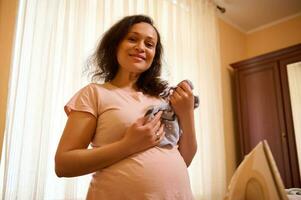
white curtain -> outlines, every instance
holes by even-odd
[[[288,65],[287,68],[288,79],[289,85],[290,96],[292,111],[294,125],[295,137],[296,144],[299,163],[299,170],[301,173],[301,102],[301,62],[296,62],[298,63],[293,63]]]
[[[196,199],[217,200],[222,199],[225,192],[225,165],[221,91],[221,74],[220,70],[218,34],[214,4],[209,0],[73,0],[20,0],[14,48],[14,57],[10,77],[9,99],[5,135],[5,142],[1,164],[4,177],[2,195],[2,199],[84,199],[91,175],[75,178],[56,178],[54,171],[54,155],[60,137],[67,118],[64,113],[63,106],[76,91],[88,82],[82,72],[86,61],[93,51],[103,32],[109,28],[112,24],[126,15],[135,14],[146,14],[152,17],[161,34],[163,44],[165,49],[164,60],[164,75],[173,85],[184,79],[190,79],[195,85],[194,93],[200,95],[200,106],[196,113],[196,124],[198,144],[198,152],[189,170],[194,195]]]

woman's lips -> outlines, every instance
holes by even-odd
[[[137,60],[141,61],[146,59],[143,55],[135,54],[130,54],[130,56]]]

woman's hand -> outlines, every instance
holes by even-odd
[[[180,119],[185,117],[193,112],[194,108],[194,98],[193,93],[189,85],[186,81],[183,81],[177,85],[177,87],[170,96],[170,101],[173,108],[176,114]]]
[[[127,129],[125,134],[122,140],[125,143],[129,146],[132,151],[132,153],[136,153],[145,150],[158,144],[163,138],[165,133],[164,132],[164,125],[162,124],[160,119],[162,114],[162,111],[161,111],[157,113],[153,119],[149,120],[145,117],[140,118]]]

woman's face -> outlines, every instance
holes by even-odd
[[[157,38],[157,34],[155,30],[151,25],[147,23],[142,22],[133,25],[125,37],[120,43],[117,49],[117,58],[119,65],[119,71],[126,71],[130,73],[135,73],[139,74],[147,70],[151,66],[156,50]]]

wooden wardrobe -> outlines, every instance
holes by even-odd
[[[236,96],[238,123],[240,150],[240,160],[254,148],[261,140],[266,139],[270,147],[285,186],[284,188],[301,187],[300,176],[294,129],[291,106],[287,73],[287,65],[296,62],[301,61],[301,43],[290,47],[231,64],[231,66],[234,70],[235,74]]]

